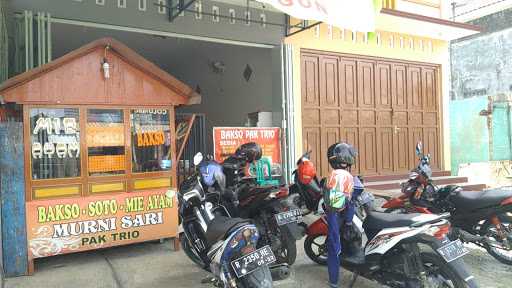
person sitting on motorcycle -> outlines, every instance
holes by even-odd
[[[340,261],[340,257],[342,250],[340,235],[340,224],[344,225],[343,233],[349,235],[351,230],[352,220],[355,210],[353,205],[350,200],[354,185],[354,177],[350,174],[351,167],[354,163],[357,153],[351,145],[346,143],[341,142],[332,145],[328,148],[327,155],[330,166],[334,169],[331,173],[324,188],[324,198],[328,227],[327,247],[328,257],[327,261],[328,265],[329,281],[330,287],[338,287]]]

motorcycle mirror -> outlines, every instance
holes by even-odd
[[[193,159],[193,162],[195,166],[199,165],[203,160],[203,156],[201,152],[196,153]]]
[[[416,146],[416,155],[420,156],[422,153],[422,143],[421,141],[417,143]]]

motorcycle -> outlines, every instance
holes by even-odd
[[[343,249],[342,266],[346,269],[352,271],[354,275],[348,287],[353,287],[359,274],[364,277],[392,287],[477,287],[475,280],[467,271],[464,263],[461,257],[468,252],[460,241],[450,241],[446,236],[450,227],[449,222],[445,220],[449,215],[442,216],[421,214],[397,215],[373,212],[373,195],[364,190],[360,177],[354,177],[354,189],[351,200],[356,212],[353,218],[351,226],[345,226],[344,229],[352,229],[350,240],[344,236],[344,231],[340,231],[340,239],[344,247],[349,247],[353,250]],[[294,199],[307,213],[314,212],[322,216],[307,228],[304,248],[307,256],[315,262],[322,265],[327,265],[327,241],[328,229],[326,217],[323,212],[323,205],[322,188],[325,183],[325,178],[319,181],[313,165],[309,159],[310,152],[306,152],[297,162],[297,168],[294,172],[295,183],[289,188],[295,194],[300,196]],[[362,249],[363,259],[346,257],[348,253],[354,253],[353,249]],[[421,251],[418,243],[428,244],[436,253]],[[306,166],[310,166],[311,170],[301,169]],[[303,171],[310,171],[305,176]]]
[[[290,187],[290,198],[302,211],[302,215],[305,216],[311,213],[317,214],[323,214],[323,197],[322,188],[327,180],[323,177],[320,181],[316,174],[316,170],[313,163],[310,160],[311,151],[308,151],[301,156],[297,162],[297,168],[293,171],[294,183]],[[358,176],[353,178],[355,184],[352,197],[356,208],[356,212],[364,219],[366,215],[372,208],[374,198],[372,194],[364,191],[362,184],[363,178]],[[304,167],[310,166],[309,174],[305,175],[299,171],[305,171]]]
[[[226,215],[252,219],[260,231],[259,246],[270,245],[277,259],[276,265],[286,264],[291,265],[295,262],[297,253],[296,246],[296,241],[302,238],[305,230],[297,224],[300,217],[300,211],[293,202],[287,199],[289,192],[287,186],[261,186],[257,184],[255,179],[247,176],[246,170],[249,163],[243,159],[232,156],[220,164],[210,159],[199,164],[203,179],[216,178],[212,181],[208,181],[208,186],[214,190],[212,203],[226,211]],[[286,277],[285,274],[279,277]],[[222,174],[218,173],[221,169]]]
[[[272,277],[269,266],[277,260],[269,246],[257,247],[261,236],[256,226],[251,220],[223,216],[224,211],[217,211],[223,208],[213,206],[201,183],[198,173],[194,173],[184,181],[177,194],[179,205],[179,219],[183,229],[180,239],[182,247],[187,256],[200,266],[214,275],[213,282],[217,287],[260,287],[264,288],[272,287]],[[194,162],[196,166],[200,163],[202,156],[195,155]],[[171,190],[166,197],[174,198],[176,193]]]
[[[464,191],[460,186],[450,185],[440,188],[434,185],[430,165],[430,155],[423,155],[421,141],[416,146],[416,154],[419,158],[418,167],[410,172],[408,181],[401,184],[402,195],[386,202],[381,206],[389,213],[441,213],[448,212],[452,215],[449,220],[452,224],[453,228],[449,236],[452,240],[460,238],[463,242],[470,242],[484,248],[499,261],[512,266],[512,187],[506,187],[481,191]]]

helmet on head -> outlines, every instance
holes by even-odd
[[[355,157],[357,156],[357,152],[353,146],[349,144],[342,142],[334,144],[329,147],[327,152],[327,156],[329,163],[333,169],[345,169],[352,166],[355,162]]]
[[[248,143],[246,143],[242,145],[236,150],[235,155],[236,157],[241,158],[248,162],[252,162],[261,159],[262,155],[262,150],[260,146],[256,143],[252,142]]]
[[[306,185],[310,183],[314,178],[316,175],[316,169],[314,165],[311,161],[307,160],[303,160],[299,165],[298,169],[297,170],[298,178],[299,182]]]

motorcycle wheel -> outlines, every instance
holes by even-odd
[[[180,236],[180,243],[183,250],[189,259],[202,268],[208,270],[206,271],[210,271],[209,267],[205,267],[204,263],[199,256],[195,253],[187,240],[186,236],[182,234]]]
[[[484,244],[487,251],[490,254],[500,262],[508,265],[512,265],[512,250],[502,249],[492,246],[488,244]],[[498,215],[502,225],[501,229],[505,230],[506,238],[512,239],[512,216],[509,212]],[[497,233],[497,226],[493,225],[490,219],[487,219],[482,226],[482,235],[489,239],[493,241],[497,241],[496,237]],[[509,245],[512,245],[510,242]]]
[[[327,247],[326,243],[327,239],[327,235],[317,234],[319,235],[308,235],[304,242],[304,249],[306,254],[310,259],[318,264],[323,265],[327,265]]]
[[[251,273],[240,279],[239,280],[240,284],[236,286],[243,288],[269,288],[273,287],[271,274],[270,270],[268,266],[264,266],[259,268]]]
[[[430,286],[428,287],[443,288],[464,288],[468,287],[464,280],[460,278],[457,274],[439,255],[432,253],[426,252],[422,252],[420,256],[424,266]]]
[[[286,263],[289,265],[293,265],[296,260],[297,250],[296,245],[296,241],[291,232],[286,225],[279,227],[276,235],[279,239],[281,243],[281,247],[277,250],[272,249],[276,257],[276,264],[282,264]]]

